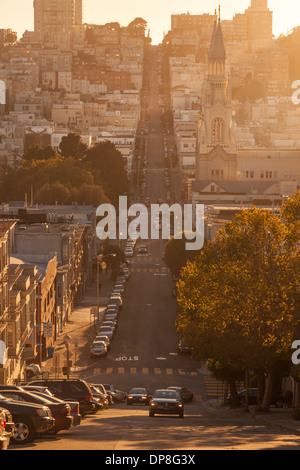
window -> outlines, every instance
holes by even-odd
[[[222,119],[221,118],[217,118],[213,121],[212,134],[212,141],[215,143],[222,143],[223,141],[224,123]]]

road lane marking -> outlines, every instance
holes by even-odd
[[[130,373],[132,374],[136,374],[137,373],[137,369],[133,367],[131,368],[130,369]]]
[[[142,374],[149,374],[149,369],[147,368],[142,368]]]

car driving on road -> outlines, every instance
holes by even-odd
[[[154,392],[151,401],[150,399],[149,412],[149,416],[152,417],[156,414],[178,414],[180,418],[184,418],[184,403],[181,396],[177,391],[173,390],[163,389],[159,389]]]
[[[127,398],[127,405],[131,405],[135,403],[149,405],[150,395],[146,389],[144,388],[132,388],[129,392]]]

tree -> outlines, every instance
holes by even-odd
[[[55,183],[51,184],[49,183],[45,183],[36,194],[35,199],[38,203],[52,205],[56,203],[61,204],[68,204],[70,201],[71,191],[63,185],[59,183]]]
[[[62,156],[66,158],[71,157],[77,160],[81,160],[86,154],[88,147],[82,140],[79,134],[70,133],[66,136],[63,136],[59,147],[60,152]]]
[[[281,213],[286,223],[290,224],[298,222],[300,222],[300,191],[297,191],[296,195],[294,197],[290,197],[282,206],[281,211]]]
[[[24,152],[23,159],[27,161],[36,160],[47,160],[52,159],[58,157],[58,155],[55,149],[50,145],[48,145],[44,147],[40,147],[39,145],[35,144],[31,146]]]
[[[187,240],[183,231],[181,234],[182,239],[172,237],[166,244],[164,254],[164,260],[167,266],[170,270],[173,276],[179,277],[182,268],[186,265],[188,261],[194,260],[199,253],[199,251],[187,251],[186,246]]]
[[[131,30],[139,32],[145,35],[145,34],[147,27],[147,21],[140,17],[138,17],[131,21],[127,27],[128,30]]]
[[[92,185],[95,184],[94,176],[82,163],[70,158],[57,157],[57,158],[46,160],[35,160],[27,161],[20,170],[7,169],[6,174],[3,179],[0,188],[0,194],[2,201],[7,202],[11,200],[24,200],[25,194],[31,194],[32,188],[35,196],[44,185],[58,183],[70,190],[73,188],[79,188],[84,184]]]
[[[85,183],[80,186],[80,187],[78,191],[76,201],[81,204],[91,205],[92,206],[97,207],[102,204],[108,203],[110,202],[108,198],[106,196],[102,187],[94,184],[93,185]]]
[[[262,404],[264,410],[269,408],[272,390],[276,376],[278,365],[290,359],[292,341],[300,335],[299,287],[300,273],[299,252],[296,241],[291,238],[289,230],[282,221],[268,211],[255,209],[244,211],[218,233],[216,239],[206,245],[194,263],[189,263],[184,270],[178,285],[178,301],[181,308],[177,322],[177,328],[192,346],[196,347],[201,358],[210,358],[223,364],[243,364],[245,370],[264,370],[266,377],[266,384]]]
[[[101,253],[105,258],[105,264],[109,265],[112,270],[112,277],[114,280],[117,276],[119,268],[121,263],[125,263],[126,261],[126,257],[124,251],[116,244],[114,244],[106,240],[102,244],[101,249]]]
[[[88,149],[86,157],[84,161],[88,169],[89,167],[95,176],[98,171],[99,175],[97,178],[98,184],[101,184],[107,196],[113,204],[117,204],[120,195],[125,195],[129,190],[129,183],[125,166],[125,160],[120,152],[116,148],[114,144],[109,141],[105,141],[94,145],[94,146]]]

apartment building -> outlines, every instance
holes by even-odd
[[[83,18],[83,0],[34,0],[34,32],[39,34],[42,39],[49,35],[53,37],[58,34],[63,34],[67,36],[71,35],[73,30],[74,26],[82,24]]]

